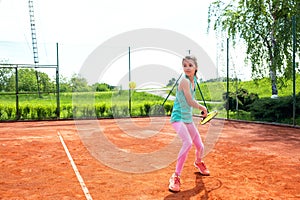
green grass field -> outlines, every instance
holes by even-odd
[[[60,93],[60,118],[76,118],[99,117],[122,117],[129,116],[129,95],[128,91],[109,91],[107,92],[88,92],[66,93]],[[42,94],[40,98],[37,94],[19,94],[19,119],[23,120],[32,119],[52,119],[57,117],[56,102],[57,98],[55,94]],[[199,84],[206,103],[210,111],[215,110],[219,111],[219,117],[227,118],[227,113],[224,107],[223,95],[226,91],[226,82],[210,82]],[[147,116],[149,115],[163,103],[164,98],[144,92],[137,92],[133,91],[131,98],[131,116]],[[263,79],[255,83],[254,81],[234,82],[229,82],[229,91],[235,92],[237,88],[241,88],[245,89],[250,93],[254,93],[258,94],[259,98],[271,97],[271,87],[268,79]],[[16,96],[13,94],[0,93],[0,120],[12,120],[17,119],[16,110]],[[279,96],[292,96],[292,82],[287,80],[286,86],[278,89]],[[237,112],[229,112],[229,117],[232,118],[251,120],[250,113],[241,111]],[[169,99],[165,104],[166,114],[170,114],[173,104]],[[196,99],[203,102],[203,100],[197,87],[196,92]],[[300,85],[299,77],[295,85]],[[298,86],[296,93],[300,93],[300,89]],[[199,111],[195,110],[195,114],[199,114]]]
[[[253,93],[258,94],[259,98],[271,97],[272,93],[271,88],[271,83],[269,79],[267,78],[263,78],[263,79],[256,81],[258,82],[250,81],[241,81],[237,83],[235,82],[229,82],[229,91],[231,92],[235,92],[237,88],[241,88],[246,89],[249,93]],[[205,83],[205,82],[200,84],[201,89],[204,96],[205,100],[217,101],[221,100],[221,93],[226,92],[227,88],[226,87],[227,83],[225,82],[211,82]],[[293,94],[293,84],[291,80],[287,80],[286,82],[285,80],[285,86],[277,86],[278,88],[278,96],[281,97],[288,96],[292,96]],[[297,95],[300,91],[299,84],[300,86],[300,75],[298,74],[297,73],[296,82],[296,93]],[[199,96],[197,95],[198,98],[202,98]]]
[[[79,118],[102,117],[122,117],[129,116],[129,95],[128,91],[115,91],[111,92],[92,92],[70,93],[60,93],[60,118]],[[56,109],[57,103],[55,94],[42,94],[40,98],[37,94],[18,94],[19,102],[19,111],[20,119],[49,119],[56,118]],[[164,98],[143,92],[132,92],[131,99],[131,104],[132,108],[131,113],[134,116],[146,116],[151,114],[151,107],[162,105]],[[0,120],[12,120],[17,118],[16,113],[16,99],[15,95],[2,94],[0,96],[1,103],[0,104]],[[173,102],[167,101],[165,107],[167,114],[170,113],[170,108]]]

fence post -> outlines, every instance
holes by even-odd
[[[15,70],[15,87],[16,103],[16,119],[18,120],[20,119],[19,104],[19,94],[18,89],[19,91],[18,86],[18,65],[16,65]]]
[[[296,41],[297,43],[296,36],[296,19],[295,14],[292,18],[292,26],[293,42],[293,126],[297,125],[296,124],[296,93],[296,75],[296,69],[295,71],[296,65],[295,61],[296,53]]]
[[[130,45],[128,48],[128,54],[129,64],[128,62],[129,66],[129,81],[128,85],[129,89],[128,88],[129,94],[129,112],[130,118],[132,114],[131,103],[131,87],[130,89],[129,84],[131,81],[131,64],[130,49]]]
[[[227,63],[226,61],[227,65],[227,89],[226,96],[227,104],[226,102],[227,106],[226,104],[227,110],[227,119],[229,119],[229,37],[227,37],[227,54],[226,52],[227,56]]]
[[[56,102],[57,100],[56,116],[59,120],[60,118],[60,92],[59,77],[59,58],[58,47],[58,43],[56,43],[57,60],[56,73]]]

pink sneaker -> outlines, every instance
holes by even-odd
[[[180,190],[180,177],[174,173],[171,177],[169,181],[169,189],[174,192],[179,192]]]
[[[202,161],[199,163],[194,162],[194,166],[198,169],[201,175],[208,176],[210,175],[210,173],[203,161]]]

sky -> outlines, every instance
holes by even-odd
[[[215,33],[211,31],[207,34],[207,25],[208,7],[211,0],[204,1],[196,0],[153,0],[149,1],[143,0],[87,0],[83,1],[75,0],[34,0],[34,9],[40,64],[56,64],[56,51],[55,44],[59,43],[59,56],[60,72],[63,76],[68,77],[75,73],[79,73],[82,65],[91,53],[100,45],[104,42],[117,35],[132,30],[146,28],[155,28],[171,30],[182,34],[198,43],[208,54],[215,63],[217,63],[217,42]],[[0,22],[1,26],[0,37],[0,60],[8,59],[10,63],[33,63],[33,59],[31,45],[31,33],[27,0],[0,0]],[[111,77],[105,76],[101,81],[116,84]],[[147,57],[140,56],[147,65],[150,62]],[[180,63],[174,69],[180,71]],[[175,65],[174,61],[170,61],[170,65]],[[124,45],[124,49],[129,48]],[[241,73],[240,76],[246,76]]]

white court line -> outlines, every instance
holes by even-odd
[[[62,144],[67,155],[69,159],[73,169],[76,175],[78,180],[85,195],[87,200],[92,200],[92,198],[90,194],[88,189],[85,184],[82,177],[81,176],[71,155],[64,141],[62,136],[58,130],[57,132],[59,137]]]
[[[14,137],[6,138],[0,138],[0,141],[9,140],[23,140],[38,139],[53,138],[56,136],[22,136],[20,137],[12,138]]]

